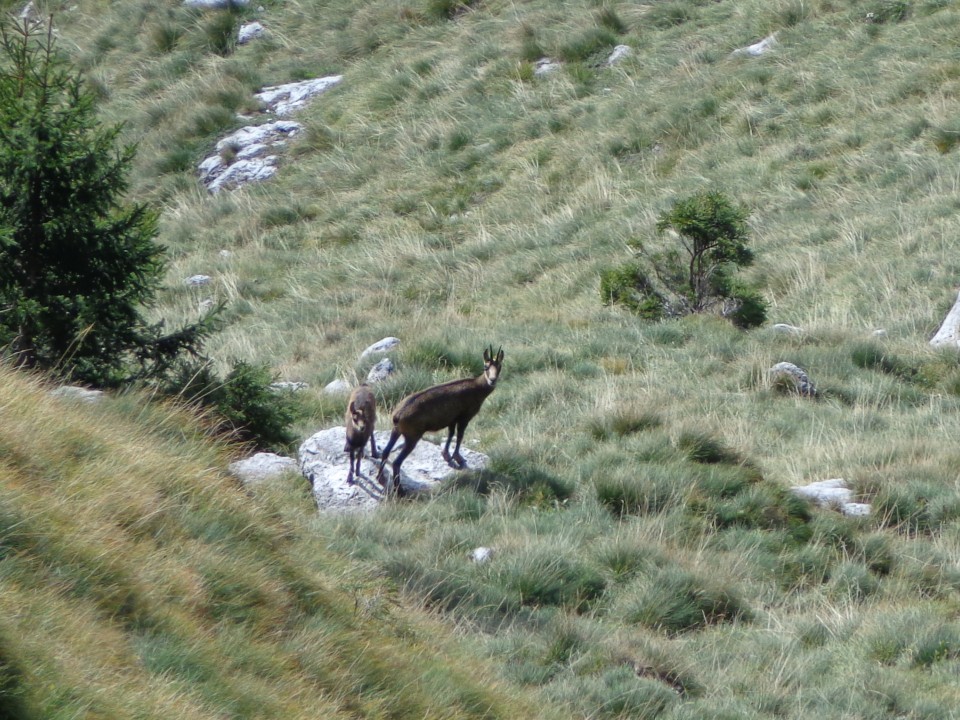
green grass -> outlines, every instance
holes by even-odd
[[[340,422],[342,403],[319,392],[329,380],[364,376],[358,353],[383,336],[400,337],[396,376],[378,391],[382,423],[401,396],[432,383],[476,373],[484,346],[504,346],[502,381],[467,431],[466,444],[493,457],[490,469],[465,474],[432,496],[382,507],[371,517],[313,517],[303,492],[271,495],[267,537],[292,523],[297,564],[270,553],[248,523],[249,498],[191,513],[182,504],[199,486],[109,453],[82,433],[57,451],[1,439],[4,463],[16,458],[16,483],[4,478],[2,562],[36,599],[31,622],[50,629],[2,649],[0,682],[18,684],[64,716],[131,706],[152,713],[252,715],[250,698],[271,683],[261,651],[296,666],[314,679],[276,682],[262,713],[282,715],[289,697],[310,697],[322,713],[389,716],[383,681],[392,671],[358,655],[344,660],[358,676],[322,666],[330,647],[310,580],[294,572],[306,558],[324,557],[358,586],[356,611],[402,641],[412,632],[395,602],[427,607],[442,627],[454,626],[474,662],[495,665],[498,690],[534,692],[572,717],[949,717],[958,703],[955,561],[960,541],[960,390],[957,354],[926,345],[956,297],[960,220],[956,196],[958,7],[947,2],[623,3],[482,2],[271,3],[223,15],[130,2],[82,1],[55,14],[66,44],[98,89],[105,119],[120,121],[140,148],[130,193],[163,208],[161,240],[170,250],[169,282],[154,312],[172,323],[195,316],[201,299],[226,300],[228,324],[209,347],[225,368],[235,359],[268,363],[285,379],[309,382],[299,437]],[[768,303],[767,321],[803,328],[796,336],[763,327],[744,332],[710,315],[652,323],[603,300],[603,272],[631,265],[636,246],[667,251],[676,240],[654,228],[674,200],[717,188],[750,210],[749,244],[757,259],[743,274]],[[251,94],[264,85],[336,73],[345,81],[297,117],[308,129],[289,144],[273,181],[213,197],[198,188],[193,169],[222,133],[256,110]],[[416,677],[423,695],[402,701],[394,716],[419,716],[422,701],[479,715],[484,689],[432,670]],[[110,519],[71,543],[71,513],[24,497],[24,477],[37,486],[61,481]],[[875,511],[854,520],[798,502],[788,487],[838,476]],[[196,611],[205,623],[285,631],[282,650],[211,633],[200,620],[179,634],[167,629]],[[817,400],[781,392],[766,371],[781,360],[802,366],[820,392]],[[93,481],[70,480],[77,466],[96,479],[98,463],[130,465],[124,489],[102,495]],[[126,537],[165,544],[151,562],[128,563],[101,543]],[[138,659],[95,641],[89,614],[112,617],[109,633],[134,633]],[[178,448],[206,447],[193,433],[146,415],[120,424],[151,423]],[[231,26],[256,17],[269,27],[268,39],[234,47]],[[730,52],[776,32],[779,45],[769,57],[730,57]],[[145,692],[133,694],[141,676],[111,673],[126,666],[157,668]],[[215,277],[208,291],[188,290],[179,281],[200,271]],[[613,45],[623,43],[635,53],[612,69],[602,64]],[[532,63],[545,56],[564,61],[554,74],[534,76]],[[65,630],[76,638],[61,667],[55,660]],[[484,566],[468,560],[478,545],[496,551]],[[231,681],[226,668],[244,667],[250,682]],[[196,448],[202,469],[223,464]],[[188,559],[169,555],[179,541]]]

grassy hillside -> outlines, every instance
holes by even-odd
[[[537,716],[520,693],[507,690],[483,666],[455,649],[447,634],[419,612],[404,608],[390,588],[354,571],[324,550],[310,529],[314,507],[302,480],[279,492],[248,495],[220,470],[227,459],[225,449],[206,441],[194,419],[170,409],[144,406],[140,397],[122,397],[91,407],[52,399],[42,385],[1,369],[0,404],[4,418],[0,435],[0,708],[3,718],[307,718],[496,717]]]
[[[210,347],[219,358],[270,362],[285,379],[309,382],[302,436],[339,420],[343,403],[319,393],[330,379],[363,376],[368,366],[352,362],[363,348],[388,334],[401,338],[397,377],[378,390],[384,408],[413,388],[478,370],[483,346],[504,346],[503,379],[468,432],[467,443],[494,458],[490,473],[464,475],[437,496],[383,507],[372,517],[311,520],[309,536],[357,573],[378,573],[451,623],[500,668],[502,681],[540,692],[575,717],[951,717],[957,704],[960,501],[960,369],[956,352],[932,351],[926,343],[956,297],[960,273],[957,165],[960,9],[956,2],[914,0],[739,2],[477,2],[466,6],[435,0],[263,4],[219,13],[150,2],[82,2],[53,7],[62,39],[101,94],[103,114],[141,144],[133,192],[163,207],[162,242],[170,249],[169,285],[156,312],[172,320],[193,316],[206,297],[229,301],[229,325]],[[664,250],[677,241],[654,228],[671,203],[700,189],[719,189],[750,209],[750,243],[758,259],[746,274],[770,303],[769,324],[747,333],[709,315],[651,324],[601,302],[599,272],[632,259],[634,244]],[[261,86],[335,73],[345,80],[298,117],[308,129],[290,144],[276,179],[235,192],[207,196],[193,170],[219,137],[257,110],[251,96]],[[807,507],[788,494],[790,485],[843,477],[875,512],[862,520]],[[780,391],[766,371],[780,360],[803,366],[822,393],[816,402]],[[257,18],[270,36],[243,48],[232,43],[239,21]],[[730,57],[731,50],[777,33],[776,51],[761,58]],[[464,558],[478,544],[496,549],[492,563],[471,566]],[[180,279],[200,272],[214,276],[213,290],[187,289]],[[611,69],[602,63],[616,43],[630,45],[633,55]],[[543,55],[562,61],[561,70],[539,78],[533,63]],[[803,328],[797,336],[772,330],[777,321]]]

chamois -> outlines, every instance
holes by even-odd
[[[404,445],[392,464],[394,490],[400,495],[400,466],[426,432],[448,428],[448,437],[442,453],[443,457],[452,467],[465,468],[467,464],[460,454],[460,448],[466,427],[479,410],[487,396],[494,391],[501,370],[504,354],[501,348],[494,357],[492,345],[483,352],[484,370],[478,377],[456,380],[433,386],[405,397],[398,405],[392,416],[393,428],[388,442],[381,455],[381,462],[377,478],[381,485],[386,485],[382,474],[389,455],[399,437],[403,435]],[[452,458],[449,452],[449,446],[456,431],[456,445]]]
[[[353,483],[354,472],[359,475],[364,446],[369,438],[371,449],[372,458],[380,458],[375,443],[374,432],[376,421],[376,402],[374,394],[366,383],[362,383],[352,391],[345,414],[346,428],[346,440],[344,451],[350,454],[350,465],[346,481],[348,485]]]

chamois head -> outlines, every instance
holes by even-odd
[[[350,401],[348,410],[354,426],[359,433],[366,434],[368,419],[364,408],[358,408],[354,401]]]
[[[483,354],[484,364],[484,376],[488,384],[491,388],[495,387],[503,361],[504,354],[501,348],[494,357],[492,345],[485,349]]]

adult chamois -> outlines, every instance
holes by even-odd
[[[466,467],[466,462],[460,454],[460,448],[466,427],[479,410],[485,400],[494,390],[501,370],[504,354],[501,348],[494,356],[492,345],[483,352],[484,366],[483,373],[477,377],[451,381],[433,386],[405,397],[398,405],[392,416],[393,428],[388,443],[383,449],[377,478],[381,485],[386,486],[383,474],[388,457],[399,437],[403,436],[404,444],[392,465],[394,491],[401,495],[400,468],[405,458],[409,455],[426,432],[448,428],[448,437],[442,452],[443,457],[452,467],[461,468]],[[452,457],[448,451],[455,431],[456,445]]]
[[[371,454],[374,459],[379,457],[375,443],[374,432],[376,421],[376,398],[367,383],[362,383],[351,393],[345,414],[346,430],[346,440],[344,451],[350,454],[350,465],[346,481],[348,485],[353,483],[354,473],[359,474],[363,451],[365,443],[369,440],[371,447]]]

